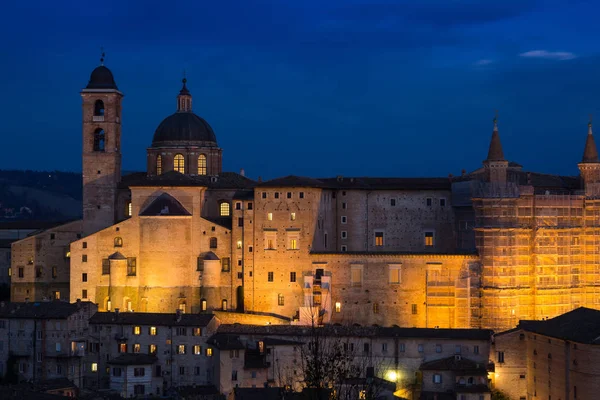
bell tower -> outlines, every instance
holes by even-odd
[[[111,71],[104,64],[104,54],[103,52],[100,65],[92,71],[88,85],[81,91],[83,116],[82,125],[82,152],[83,164],[82,168],[83,184],[83,235],[89,235],[115,223],[117,208],[117,187],[121,177],[121,105],[123,94],[118,90]]]

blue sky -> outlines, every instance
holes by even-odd
[[[3,147],[0,169],[81,170],[81,115],[79,91],[86,85],[91,71],[98,65],[101,45],[106,49],[106,62],[125,96],[123,108],[123,169],[144,170],[146,150],[160,121],[175,111],[175,100],[184,68],[194,100],[194,111],[211,124],[224,151],[224,169],[237,172],[242,167],[249,176],[268,178],[291,174],[311,176],[444,176],[478,168],[487,153],[495,110],[499,110],[499,127],[506,157],[533,171],[574,175],[582,155],[589,113],[600,119],[600,26],[594,18],[600,13],[600,2],[507,0],[500,2],[465,0],[319,0],[185,1],[21,2],[12,0],[3,4],[0,16],[0,73],[3,78],[0,112]]]

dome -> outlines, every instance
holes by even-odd
[[[113,89],[118,90],[117,86],[114,80],[112,72],[105,66],[101,65],[96,68],[92,71],[88,85],[87,84],[86,89]]]
[[[191,112],[177,112],[163,120],[155,131],[152,143],[152,147],[157,147],[175,145],[181,145],[185,146],[190,145],[213,146],[217,145],[216,137],[210,125],[202,118]]]

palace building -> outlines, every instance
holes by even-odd
[[[159,124],[147,150],[147,171],[121,176],[121,103],[123,99],[110,70],[102,64],[92,72],[88,85],[81,91],[83,116],[83,219],[33,235],[13,243],[11,299],[17,301],[57,298],[97,302],[100,311],[173,312],[195,313],[217,311],[272,315],[295,324],[330,323],[433,328],[513,328],[520,319],[539,319],[555,316],[581,306],[600,309],[600,163],[590,124],[579,176],[559,176],[527,172],[519,164],[506,160],[495,120],[489,152],[481,168],[458,177],[426,178],[394,178],[348,177],[312,178],[288,176],[263,182],[222,170],[223,152],[209,123],[193,112],[192,95],[185,79],[176,100],[176,111]]]

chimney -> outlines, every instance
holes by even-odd
[[[242,167],[242,169],[240,169],[240,175],[244,177],[245,177],[245,171]]]
[[[177,309],[176,312],[176,322],[180,322],[182,317],[182,313],[180,309]]]

